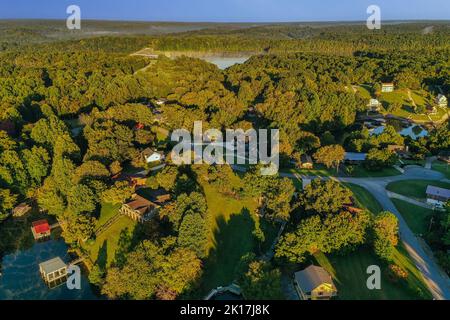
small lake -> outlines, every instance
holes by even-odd
[[[39,273],[39,263],[43,262],[58,256],[67,263],[71,262],[71,258],[67,252],[68,248],[63,239],[57,239],[44,242],[35,243],[30,249],[24,250],[20,250],[12,254],[5,255],[1,261],[0,292],[0,300],[91,300],[100,298],[94,292],[85,275],[82,275],[80,290],[69,290],[65,284],[52,289],[48,288],[42,279]]]
[[[223,70],[228,68],[236,64],[241,64],[246,62],[250,57],[228,57],[210,56],[212,57],[207,57],[201,58],[204,60],[208,62],[216,65],[219,69]]]

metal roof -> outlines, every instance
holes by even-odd
[[[426,194],[429,195],[437,196],[445,198],[450,199],[450,190],[448,189],[438,187],[430,185],[428,185],[426,190]]]
[[[302,290],[303,292],[308,293],[312,291],[318,287],[323,284],[331,284],[334,288],[334,284],[331,277],[326,270],[321,267],[312,265],[305,269],[294,274],[295,280]]]
[[[43,262],[39,264],[40,269],[42,269],[45,273],[46,274],[52,273],[53,272],[64,268],[67,267],[67,266],[60,257],[57,257],[44,262]]]
[[[344,160],[355,161],[364,161],[366,158],[367,153],[362,153],[346,152],[344,158]]]

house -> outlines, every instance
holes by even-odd
[[[47,285],[54,287],[65,282],[67,279],[67,265],[63,262],[61,258],[57,257],[39,264],[39,268],[41,276]]]
[[[156,104],[159,106],[166,104],[168,100],[164,98],[161,98],[156,100]]]
[[[332,280],[332,278],[326,270],[321,267],[312,265],[307,268],[294,274],[294,286],[301,300],[327,300],[337,295],[337,290]]]
[[[381,92],[393,92],[394,90],[394,84],[392,83],[382,83],[381,88]]]
[[[442,94],[438,94],[438,96],[437,96],[435,101],[438,106],[444,108],[446,108],[448,105],[447,97],[446,96]]]
[[[376,99],[370,99],[369,103],[368,104],[369,111],[376,112],[380,111],[381,103]]]
[[[133,220],[137,221],[142,223],[151,219],[159,210],[160,206],[136,194],[135,193],[130,201],[122,205],[121,209],[119,211],[120,213],[129,217]]]
[[[366,160],[366,159],[367,154],[365,153],[346,152],[344,156],[344,162],[347,164],[358,164]]]
[[[12,213],[13,217],[21,217],[30,212],[32,208],[31,207],[31,206],[26,203],[22,203],[12,209]]]
[[[391,152],[395,152],[400,158],[406,159],[410,159],[411,157],[411,153],[409,152],[409,148],[408,146],[398,145],[388,145],[387,148],[387,150]]]
[[[147,171],[139,171],[141,172],[126,174],[128,173],[121,173],[116,175],[112,177],[113,180],[118,181],[128,181],[130,186],[137,188],[138,188],[146,186],[147,178]]]
[[[446,164],[450,164],[450,151],[441,151],[440,153],[439,151],[438,158],[439,160],[448,163]]]
[[[35,240],[39,240],[50,237],[51,233],[51,228],[47,220],[40,220],[32,223],[31,231]]]
[[[149,200],[161,206],[165,204],[171,200],[171,195],[165,190],[161,188],[158,189],[149,191],[147,193]]]
[[[146,163],[151,163],[161,161],[164,159],[164,155],[163,154],[153,150],[151,148],[147,148],[141,152],[141,155],[144,159]]]
[[[448,189],[438,187],[430,185],[428,185],[426,191],[427,199],[427,203],[438,207],[444,207],[445,203],[450,199],[450,190]]]
[[[306,154],[302,154],[301,157],[301,162],[300,167],[304,169],[313,169],[313,162],[312,157]]]

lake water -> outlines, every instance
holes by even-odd
[[[250,57],[206,57],[202,59],[208,62],[216,65],[219,69],[223,70],[228,68],[236,64],[241,64],[246,62]]]
[[[410,126],[399,131],[400,135],[404,136],[408,136],[415,140],[421,137],[425,137],[428,135],[428,131],[419,126],[415,125]],[[373,135],[373,134],[377,135],[382,133],[383,132],[385,127],[384,126],[380,126],[373,129],[370,134]],[[421,129],[420,133],[418,129],[414,129],[417,127]]]
[[[71,261],[71,257],[67,253],[68,247],[62,239],[35,243],[32,248],[4,256],[1,263],[0,290],[0,300],[72,300],[79,299],[88,300],[99,299],[92,289],[86,276],[82,276],[80,290],[69,290],[65,284],[52,289],[48,288],[42,279],[39,273],[39,263],[43,262],[58,256],[67,263]]]

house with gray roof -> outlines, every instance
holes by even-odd
[[[331,275],[323,268],[315,265],[311,265],[305,269],[294,274],[294,286],[301,300],[328,300],[337,295],[337,291],[336,287],[333,282]]]

